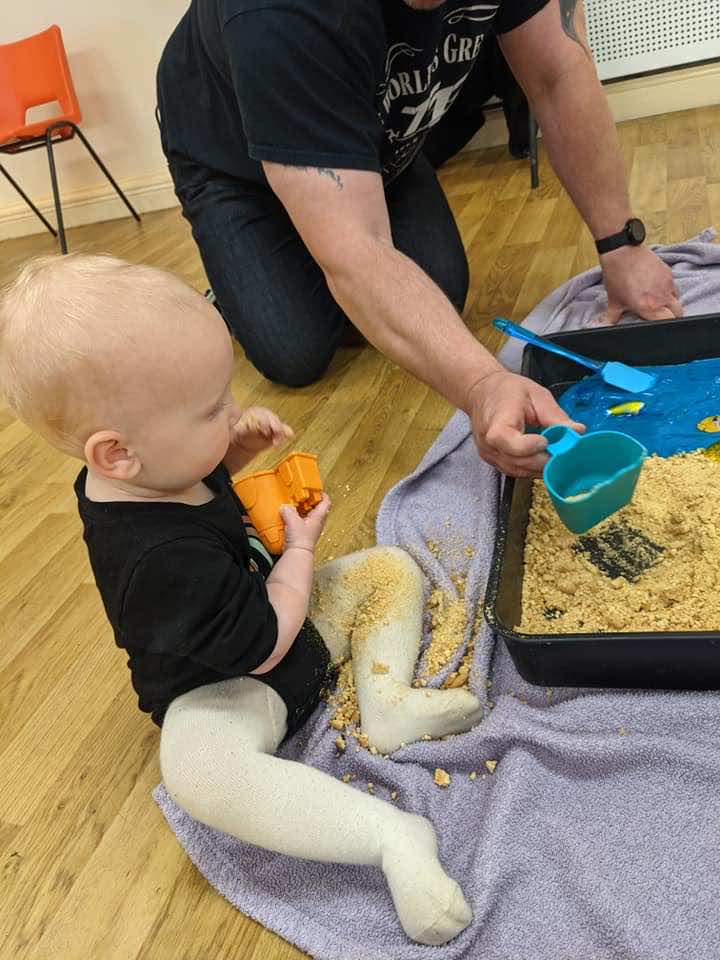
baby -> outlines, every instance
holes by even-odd
[[[330,507],[328,496],[306,517],[284,507],[285,548],[277,560],[264,550],[230,485],[230,477],[261,451],[292,438],[292,430],[265,408],[238,411],[232,395],[233,349],[221,315],[197,293],[171,274],[104,256],[72,255],[29,262],[6,293],[0,306],[0,384],[13,411],[57,448],[84,462],[75,486],[90,562],[117,645],[125,650],[139,705],[160,727],[160,761],[164,784],[177,803],[197,819],[244,841],[284,854],[316,860],[379,866],[386,877],[400,921],[409,937],[426,944],[443,944],[466,927],[472,915],[459,887],[442,869],[431,824],[317,770],[273,755],[282,741],[304,723],[333,679],[332,664],[351,654],[363,730],[382,754],[427,734],[436,737],[467,730],[482,717],[479,701],[467,690],[417,690],[410,685],[422,635],[423,581],[415,562],[399,549],[380,548],[341,558],[314,572],[314,552]],[[381,565],[382,590],[373,576]]]

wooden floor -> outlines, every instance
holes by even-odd
[[[122,657],[114,646],[88,566],[70,487],[78,466],[46,447],[0,406],[0,858],[0,957],[4,960],[290,960],[303,954],[230,907],[193,868],[149,797],[158,779],[158,730],[136,709]],[[235,386],[239,401],[270,405],[297,429],[299,447],[317,452],[335,506],[320,551],[321,559],[372,543],[375,512],[389,486],[413,468],[449,417],[449,405],[368,347],[341,350],[324,382],[297,392],[269,385],[239,358]],[[488,345],[499,346],[487,322],[498,312],[519,321],[551,290],[595,261],[591,239],[543,158],[540,190],[529,193],[527,164],[511,160],[503,149],[466,155],[449,165],[441,177],[460,223],[473,274],[466,321]],[[651,242],[677,242],[720,220],[720,108],[708,108],[623,124],[619,131],[630,171],[634,211],[646,220]],[[175,210],[145,216],[141,227],[128,219],[69,231],[71,250],[102,251],[172,269],[202,290],[206,282],[188,229]],[[56,250],[51,237],[43,235],[0,243],[0,282],[29,256]]]

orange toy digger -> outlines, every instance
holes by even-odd
[[[284,525],[280,512],[281,507],[288,504],[295,506],[301,515],[305,516],[321,502],[323,487],[315,455],[298,452],[293,452],[278,464],[274,469],[255,473],[233,481],[233,488],[246,510],[264,545],[271,554],[277,555],[281,553],[284,545]]]

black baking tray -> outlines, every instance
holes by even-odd
[[[524,549],[531,499],[531,481],[506,478],[500,500],[496,541],[483,611],[490,628],[503,639],[522,678],[535,685],[663,689],[720,689],[720,632],[666,632],[532,635],[520,633]],[[618,359],[633,365],[678,363],[720,356],[720,313],[670,321],[639,323],[558,334],[547,338],[572,350],[602,360]],[[586,375],[581,366],[530,345],[523,352],[522,373],[559,395],[568,387]]]

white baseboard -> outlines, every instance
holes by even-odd
[[[110,184],[107,183],[90,189],[61,192],[63,217],[66,228],[131,216],[129,212]],[[156,173],[121,181],[119,185],[139,213],[170,208],[177,205],[171,178],[167,169]],[[18,202],[0,209],[0,240],[45,232],[45,227],[18,195]],[[39,199],[32,197],[34,203],[54,226],[56,218],[52,196],[47,196]],[[7,168],[22,186],[22,163]],[[8,182],[0,176],[0,182]]]
[[[614,120],[619,122],[700,107],[717,105],[720,101],[720,62],[608,84],[604,87]],[[465,149],[474,150],[507,144],[508,136],[502,111],[494,111],[488,114],[486,123]]]
[[[717,104],[720,99],[720,64],[709,64],[642,78],[609,84],[605,88],[613,116],[617,122],[687,109]],[[89,189],[68,192],[61,195],[65,225],[69,227],[115,219],[128,216],[128,212],[109,184]],[[169,172],[165,169],[156,173],[121,181],[120,185],[139,212],[167,209],[177,205]],[[0,208],[0,240],[42,232],[46,229],[19,197],[17,203]],[[491,111],[485,125],[467,146],[466,151],[507,144],[508,135],[502,111]],[[51,222],[55,222],[54,206],[50,195],[33,201]],[[17,164],[18,179],[21,184],[21,164]]]

